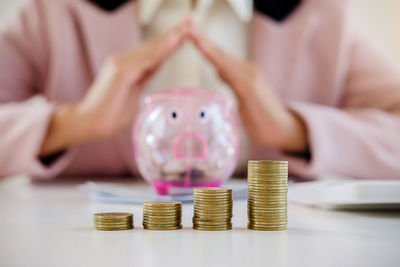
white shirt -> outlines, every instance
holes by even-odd
[[[253,7],[251,0],[199,0],[195,1],[189,0],[139,0],[139,13],[144,39],[151,39],[169,30],[187,16],[191,16],[201,31],[226,52],[240,59],[245,60],[249,58],[250,46],[249,25],[252,17]],[[144,96],[171,88],[186,86],[200,88],[228,95],[235,99],[234,95],[229,87],[220,78],[212,65],[204,57],[192,43],[187,42],[162,65],[160,69],[146,86]],[[238,170],[244,170],[247,164],[248,154],[247,136],[242,126],[242,147],[238,166]]]

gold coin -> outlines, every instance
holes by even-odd
[[[269,201],[276,202],[283,201],[287,201],[287,195],[250,195],[249,193],[248,198],[248,200],[255,200],[268,202]]]
[[[255,185],[272,186],[287,186],[288,184],[288,183],[287,179],[276,180],[272,181],[271,179],[257,180],[249,178],[248,180],[248,184],[251,185]]]
[[[288,174],[286,173],[278,172],[274,172],[268,171],[270,172],[248,172],[247,179],[247,180],[251,181],[270,182],[284,182],[288,180]]]
[[[282,231],[287,229],[287,227],[286,226],[276,227],[263,227],[248,225],[248,229],[252,230],[261,231]]]
[[[178,212],[182,210],[181,208],[171,207],[143,207],[143,211],[147,211],[162,212]]]
[[[103,224],[115,225],[118,224],[116,225],[121,224],[129,224],[134,222],[132,220],[128,221],[115,222],[105,221],[98,221],[94,220],[93,223],[98,224],[96,223]]]
[[[181,217],[166,217],[168,218],[162,217],[151,217],[145,216],[144,215],[143,220],[152,221],[176,221],[181,220]]]
[[[117,227],[109,227],[95,226],[96,231],[97,230],[106,231],[113,231],[128,230],[133,229],[133,226]]]
[[[286,199],[287,197],[287,192],[278,192],[254,191],[248,191],[248,197],[257,198],[262,198],[266,199],[275,198],[282,198]]]
[[[233,205],[233,201],[227,201],[221,202],[223,201],[211,202],[195,201],[194,200],[194,205],[207,206],[219,206],[223,207],[227,206],[231,206]]]
[[[288,162],[289,161],[274,160],[248,160],[248,164],[286,164],[287,166]]]
[[[212,192],[232,192],[232,189],[228,188],[220,187],[197,187],[199,188],[194,188],[193,191],[195,193]]]
[[[232,200],[232,196],[226,196],[222,197],[218,196],[207,197],[201,196],[194,196],[194,201],[206,201],[210,202],[212,201],[216,202],[223,201],[230,201]]]
[[[173,222],[169,223],[159,222],[143,222],[142,226],[157,227],[163,228],[170,227],[175,227],[181,225],[181,222]]]
[[[124,222],[133,221],[133,220],[132,216],[131,218],[117,219],[106,219],[93,217],[93,221],[97,221],[112,222]]]
[[[287,219],[287,214],[280,214],[262,213],[250,212],[249,211],[248,216],[252,218],[256,218],[260,219],[261,218],[266,220],[269,219],[274,220],[278,220]]]
[[[288,166],[286,165],[253,165],[249,165],[248,167],[248,171],[255,170],[255,171],[272,170],[288,170]]]
[[[143,209],[150,210],[179,210],[183,209],[179,206],[162,206],[156,205],[158,206],[143,206]]]
[[[226,220],[222,221],[223,220],[218,221],[214,221],[208,220],[206,221],[197,219],[193,219],[193,223],[199,225],[208,225],[212,226],[217,225],[226,225],[231,223],[231,221],[230,220]]]
[[[97,229],[115,229],[115,228],[119,229],[121,228],[125,229],[129,229],[133,228],[133,225],[132,224],[124,225],[113,225],[115,226],[108,225],[104,225],[96,224],[93,226]]]
[[[272,187],[276,188],[277,187],[279,188],[284,187],[288,187],[288,183],[283,181],[281,182],[272,182],[266,181],[262,182],[256,181],[248,181],[248,187],[252,187],[250,186],[256,187],[267,188]]]
[[[287,187],[286,189],[272,189],[274,188],[266,189],[259,189],[249,188],[248,190],[248,194],[254,194],[252,195],[261,194],[276,194],[281,195],[279,194],[286,195],[288,191]]]
[[[204,197],[206,198],[211,197],[209,198],[216,197],[221,197],[219,198],[227,197],[231,197],[233,195],[231,191],[227,192],[223,192],[223,193],[211,191],[209,192],[194,192],[193,196],[194,195],[196,197]]]
[[[251,167],[249,168],[248,169],[247,176],[249,177],[253,177],[254,175],[267,176],[267,177],[269,176],[274,177],[272,176],[283,177],[287,177],[288,175],[288,169],[286,168],[275,169],[269,168],[262,168],[264,169]]]
[[[194,201],[194,203],[208,205],[222,205],[233,204],[233,200],[231,199],[223,199],[219,200],[215,199],[201,199],[195,198]]]
[[[287,205],[285,204],[273,204],[269,205],[251,204],[253,205],[248,205],[248,210],[257,211],[263,211],[263,210],[267,211],[274,210],[278,211],[287,210]]]
[[[270,188],[277,188],[288,187],[288,183],[287,182],[277,183],[270,183],[266,181],[267,182],[253,181],[248,181],[248,187],[254,186],[253,187]]]
[[[193,229],[195,230],[204,231],[223,231],[230,230],[232,229],[232,225],[220,227],[208,227],[193,225]]]
[[[259,213],[249,212],[248,214],[249,218],[260,220],[262,219],[263,220],[272,219],[270,220],[277,219],[287,219],[287,215],[279,214],[279,215],[275,213]]]
[[[159,226],[151,226],[147,225],[142,227],[146,230],[162,230],[160,231],[165,230],[177,230],[182,229],[182,225],[176,226],[171,226],[173,227],[167,226],[169,227]]]
[[[195,215],[192,219],[193,221],[204,222],[220,222],[218,223],[225,222],[223,223],[229,222],[230,224],[232,216],[211,217],[207,217],[197,216]]]
[[[143,211],[143,215],[148,214],[146,215],[161,216],[180,216],[182,213],[182,211],[173,211],[167,212],[151,211]]]
[[[232,198],[232,195],[202,195],[195,194],[194,197],[194,199],[198,199],[211,200],[215,200],[213,199],[219,200],[223,200],[227,199],[227,200]]]
[[[182,216],[182,214],[178,213],[180,214],[171,214],[165,215],[155,214],[145,213],[144,212],[143,217],[154,218],[181,218]]]
[[[254,208],[259,209],[263,209],[282,208],[282,209],[287,207],[287,203],[283,203],[277,202],[273,203],[259,202],[252,202],[248,200],[248,208],[250,209]]]
[[[131,213],[119,213],[111,212],[109,213],[95,213],[94,216],[95,218],[114,219],[122,219],[126,218],[133,217],[133,214]]]
[[[158,208],[156,207],[162,208],[173,207],[171,208],[181,207],[182,205],[182,203],[177,201],[151,201],[149,202],[145,202],[143,203],[143,207]]]
[[[249,172],[247,176],[247,180],[257,182],[255,181],[266,182],[287,182],[288,178],[288,175],[284,173],[272,172],[263,172],[265,173],[257,172],[258,173],[253,172]]]
[[[194,210],[194,214],[202,215],[206,216],[210,215],[211,216],[216,215],[223,216],[228,215],[232,215],[233,213],[233,211],[232,210],[216,211],[200,210]]]
[[[196,213],[199,214],[222,214],[220,215],[227,214],[231,214],[233,213],[232,209],[228,209],[214,210],[199,209],[195,209],[194,211],[195,215]]]
[[[251,220],[247,223],[256,226],[272,227],[276,227],[285,226],[287,225],[287,220],[279,222],[274,222],[268,223],[270,222],[264,222],[255,220]]]
[[[261,179],[255,180],[257,179],[248,178],[248,184],[253,185],[273,186],[283,186],[288,185],[288,183],[287,179],[283,179],[277,180],[279,179],[274,180],[265,178],[266,179]]]
[[[287,198],[254,198],[249,196],[248,199],[248,203],[263,204],[268,205],[285,204],[287,203]]]
[[[141,224],[152,225],[167,225],[172,226],[181,224],[181,221],[161,221],[155,220],[157,221],[153,220],[151,221],[143,220],[143,223]]]
[[[133,221],[117,222],[100,221],[93,221],[93,223],[98,224],[104,224],[108,225],[107,224],[111,225],[126,224],[133,223]]]
[[[248,208],[247,212],[250,213],[259,212],[257,213],[274,214],[287,214],[287,207],[276,208],[264,207],[260,207],[248,206]]]
[[[181,214],[182,212],[182,210],[152,210],[144,209],[143,212],[144,215],[145,213],[154,214],[167,215],[172,214],[170,215],[175,214]]]
[[[228,201],[232,200],[232,196],[214,196],[210,197],[198,196],[194,196],[194,200],[203,201]]]
[[[232,229],[232,224],[220,225],[212,225],[206,226],[208,225],[203,225],[193,224],[193,229],[200,230],[198,229],[207,230],[221,230]]]
[[[285,208],[272,208],[266,209],[268,208],[260,209],[249,208],[248,213],[261,212],[265,213],[266,214],[268,213],[275,214],[279,212],[287,212],[286,206]]]
[[[209,205],[200,204],[196,203],[195,205],[194,203],[194,209],[205,210],[228,210],[233,208],[233,206],[232,204],[222,205],[215,206]]]
[[[287,221],[286,219],[280,220],[266,220],[252,219],[247,223],[255,226],[272,227],[280,227],[285,226],[287,225]]]

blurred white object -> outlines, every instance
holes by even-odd
[[[97,183],[89,181],[79,187],[89,193],[90,199],[96,202],[111,202],[118,203],[141,204],[147,201],[172,201],[189,202],[189,203],[193,202],[192,188],[188,188],[187,195],[169,195],[163,196],[157,195],[152,186],[144,183],[131,183],[124,185],[120,183]],[[247,180],[243,179],[230,179],[223,187],[231,188],[233,191],[233,199],[243,199],[247,197]]]
[[[300,204],[314,206],[331,209],[366,210],[379,210],[400,209],[400,180],[360,180],[338,177],[327,177],[317,181],[290,184],[288,196],[289,201]]]

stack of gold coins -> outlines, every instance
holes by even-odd
[[[154,201],[150,202],[145,202],[143,205],[143,225],[144,229],[151,230],[173,230],[182,229],[182,203],[174,201]]]
[[[281,230],[285,230],[287,226],[287,216],[288,166],[288,161],[248,161],[248,228],[254,230],[263,230],[268,231]]]
[[[232,196],[232,190],[230,189],[209,187],[203,188],[194,188],[194,206],[193,229],[197,230],[214,231],[228,230],[232,229],[232,209],[233,205]]]
[[[96,230],[108,231],[125,230],[133,229],[133,214],[131,213],[97,213],[95,214],[94,215],[94,226]]]

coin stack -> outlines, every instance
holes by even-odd
[[[182,229],[182,203],[174,201],[154,201],[150,202],[144,202],[143,207],[143,225],[144,229],[151,230],[173,230]]]
[[[232,190],[230,189],[211,187],[206,187],[202,188],[194,188],[194,206],[193,229],[198,230],[211,231],[215,231],[228,230],[232,229],[232,209],[233,205],[232,196]]]
[[[126,230],[133,229],[133,214],[131,213],[97,213],[95,214],[94,215],[94,226],[96,230],[109,231]]]
[[[257,230],[273,231],[276,230],[285,230],[287,226],[287,195],[288,187],[287,183],[288,177],[288,161],[248,161],[248,229]]]

